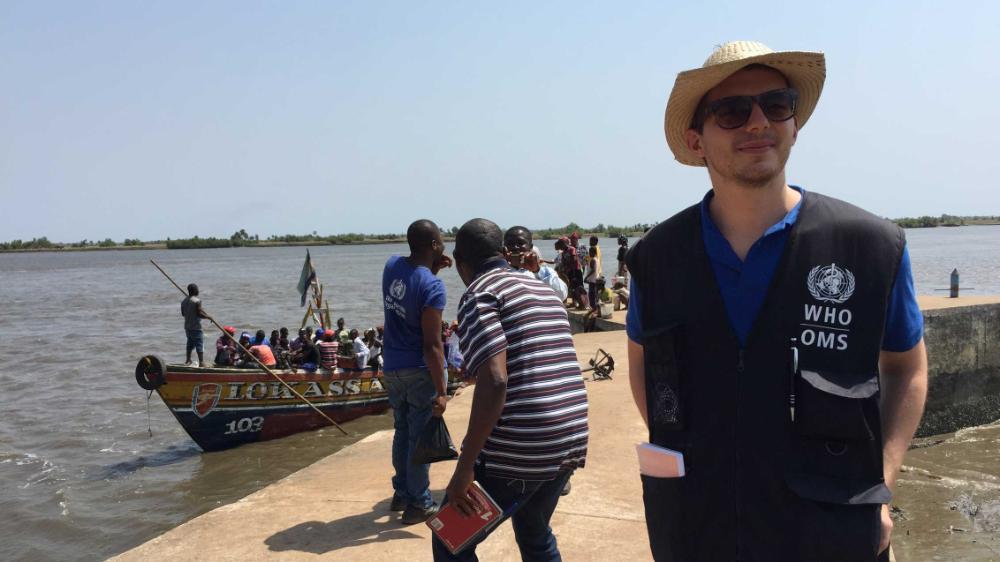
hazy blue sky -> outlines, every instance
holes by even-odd
[[[853,202],[881,215],[1000,214],[998,135],[1000,131],[999,2],[716,2],[561,2],[16,2],[0,1],[0,240],[44,236],[59,240],[226,236],[241,228],[263,236],[286,233],[401,232],[414,218],[429,217],[446,228],[481,215],[505,225],[617,224],[660,221],[700,198],[710,185],[705,171],[676,164],[666,146],[661,128],[665,102],[677,72],[700,65],[716,44],[735,39],[757,39],[779,50],[821,50],[827,54],[828,80],[817,110],[800,135],[789,164],[788,181]]]

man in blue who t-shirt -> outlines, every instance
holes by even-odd
[[[410,253],[409,257],[393,256],[388,260],[383,273],[382,287],[384,310],[384,368],[390,403],[394,411],[394,434],[392,450],[392,461],[395,471],[392,481],[394,492],[390,510],[403,512],[401,521],[405,524],[415,524],[425,521],[439,510],[429,493],[429,465],[411,465],[410,460],[418,436],[432,416],[441,417],[447,405],[446,380],[442,340],[440,336],[442,313],[446,303],[446,292],[443,282],[435,276],[440,269],[451,265],[451,259],[444,254],[444,245],[439,228],[430,220],[422,219],[411,224],[406,232]]]

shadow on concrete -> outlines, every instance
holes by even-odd
[[[328,522],[314,521],[304,522],[274,534],[264,541],[272,552],[295,551],[322,554],[344,548],[401,539],[420,538],[399,521],[400,513],[389,511],[390,497],[375,504],[370,512],[348,516]],[[426,548],[429,553],[430,547],[429,540]]]

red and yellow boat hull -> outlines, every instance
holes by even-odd
[[[205,368],[167,364],[164,370],[161,383],[155,390],[181,425],[196,443],[205,451],[217,451],[248,443],[274,439],[330,425],[324,417],[263,370],[216,367]],[[384,413],[390,406],[382,372],[371,369],[339,368],[308,373],[303,371],[279,370],[273,371],[319,410],[339,424],[365,415]],[[460,385],[460,373],[450,372],[449,377],[449,394]]]

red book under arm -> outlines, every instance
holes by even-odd
[[[468,491],[469,495],[478,506],[476,514],[465,518],[451,502],[442,507],[440,511],[426,522],[433,532],[454,555],[475,539],[485,535],[501,521],[502,511],[499,506],[477,482],[473,482]]]

